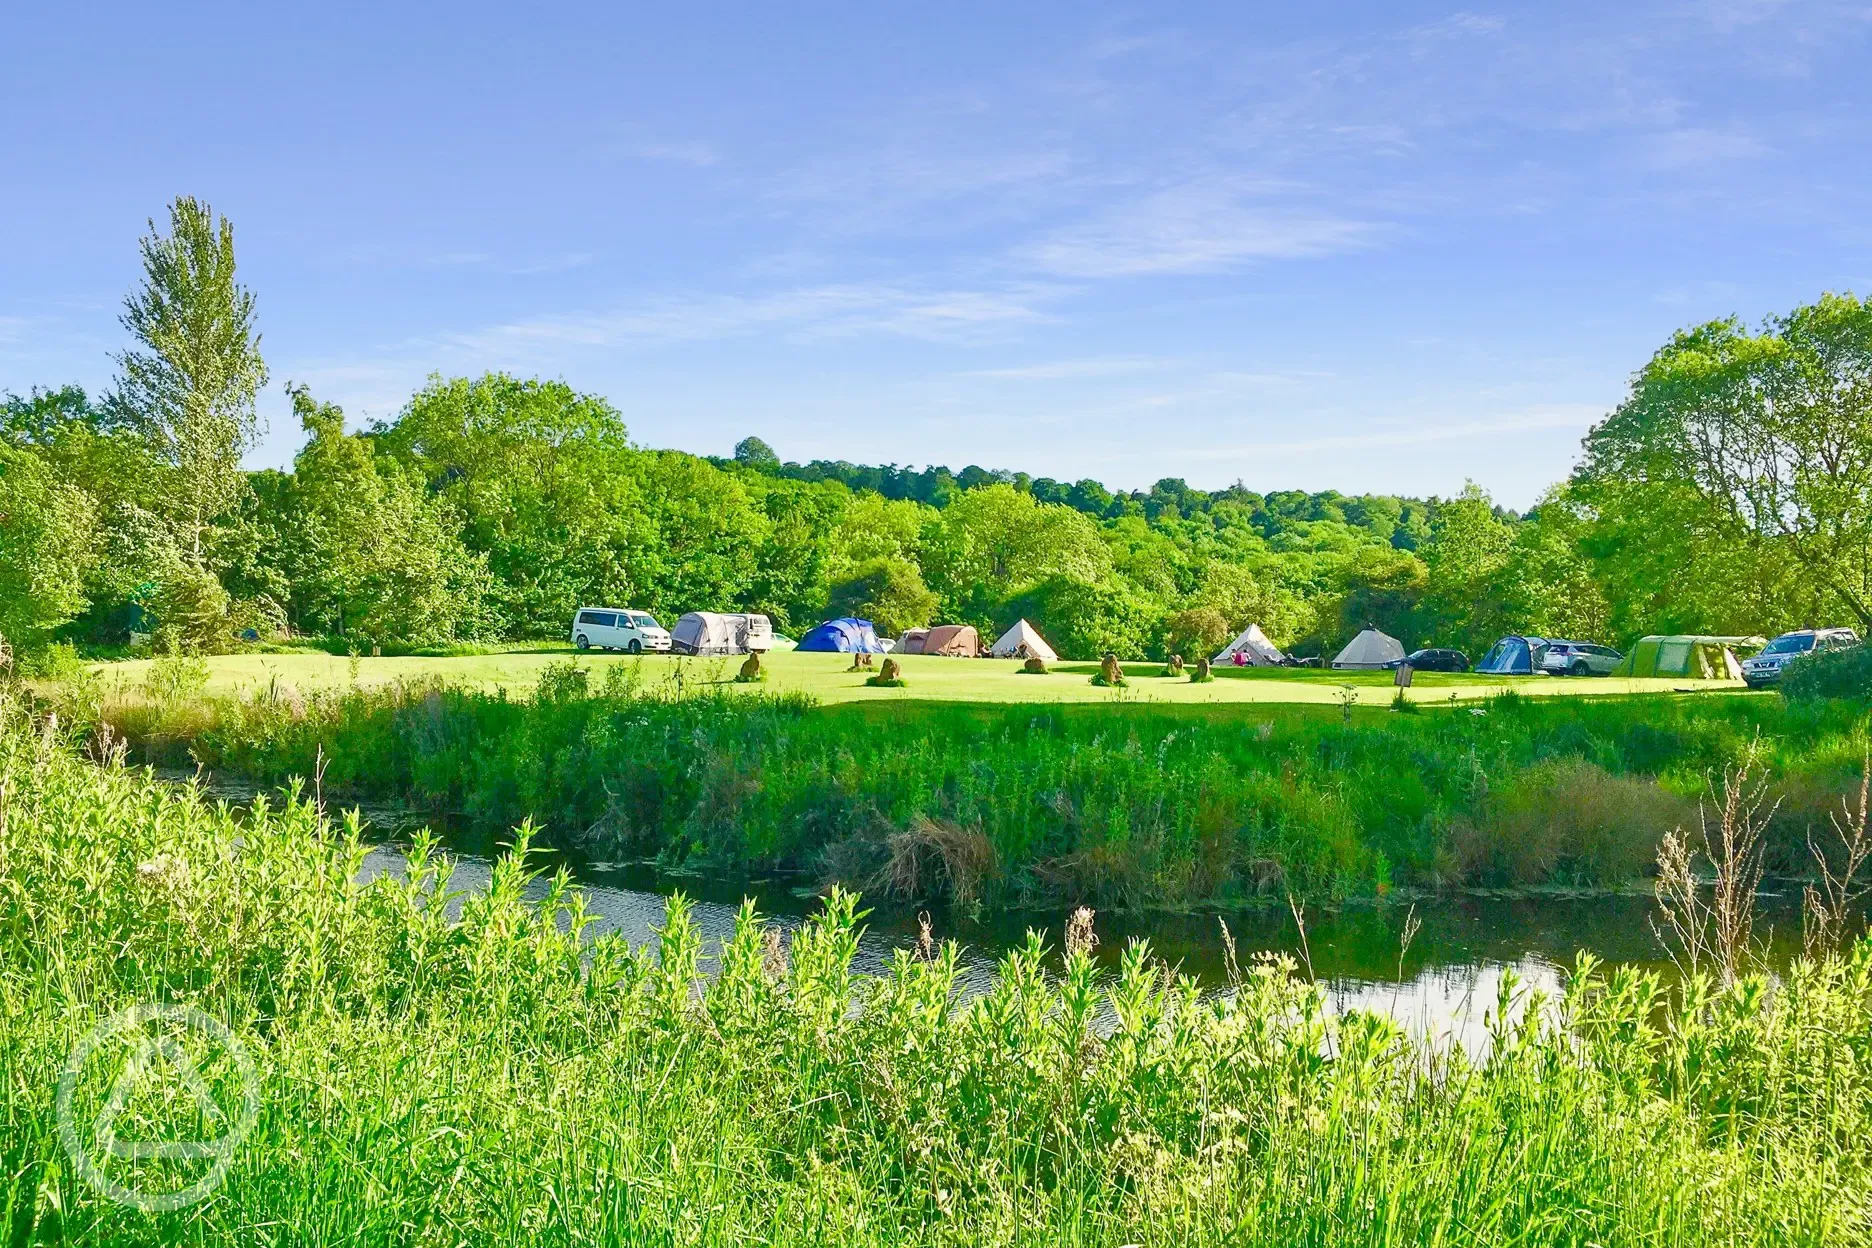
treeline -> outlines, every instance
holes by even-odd
[[[392,420],[349,433],[342,413],[301,386],[286,387],[307,439],[290,472],[239,469],[255,432],[254,398],[267,380],[250,292],[236,282],[231,228],[204,205],[181,199],[142,243],[145,272],[122,317],[131,338],[113,391],[98,399],[73,386],[7,395],[0,404],[0,634],[27,655],[59,640],[110,646],[147,633],[159,648],[210,650],[297,633],[366,649],[559,636],[580,604],[633,604],[669,618],[694,609],[763,610],[785,631],[843,612],[872,618],[885,634],[940,619],[996,630],[1025,615],[1068,655],[1206,653],[1252,619],[1296,653],[1326,653],[1369,622],[1413,644],[1482,648],[1507,630],[1625,642],[1648,631],[1753,633],[1817,623],[1872,622],[1872,309],[1849,296],[1826,298],[1751,335],[1730,321],[1680,333],[1634,380],[1631,398],[1589,436],[1583,466],[1523,516],[1500,509],[1475,485],[1450,500],[1195,488],[1171,478],[1130,494],[999,470],[785,463],[757,437],[723,460],[636,447],[612,404],[562,383],[508,377],[434,378]]]

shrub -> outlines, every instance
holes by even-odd
[[[17,657],[17,664],[21,675],[31,679],[46,681],[70,681],[85,669],[74,645],[68,642],[56,642],[27,652]]]
[[[1614,884],[1642,877],[1655,861],[1663,834],[1696,821],[1695,803],[1648,780],[1612,775],[1590,762],[1573,758],[1540,762],[1488,796],[1478,817],[1458,820],[1449,841],[1457,878],[1496,886],[1542,883]]]
[[[934,616],[938,605],[937,596],[927,588],[917,564],[903,558],[882,558],[863,564],[830,588],[826,610],[828,616],[849,616],[871,620],[881,636],[897,636],[907,629],[927,625]]]
[[[1781,693],[1788,701],[1814,701],[1822,699],[1851,699],[1872,703],[1872,644],[1862,644],[1851,649],[1817,652],[1802,657],[1788,666],[1779,683]]]
[[[174,567],[164,576],[156,606],[159,649],[189,654],[216,654],[230,650],[233,637],[229,612],[231,600],[216,576],[203,568],[183,563]]]

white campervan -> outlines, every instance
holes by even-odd
[[[636,655],[645,651],[666,652],[672,648],[671,635],[648,613],[634,610],[610,608],[581,608],[575,616],[571,636],[572,643],[580,650],[595,648],[625,650]]]

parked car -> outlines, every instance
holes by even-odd
[[[1610,647],[1575,641],[1556,640],[1550,642],[1540,661],[1539,670],[1552,674],[1580,676],[1595,675],[1608,676],[1624,657],[1621,652]]]
[[[1844,650],[1862,644],[1856,632],[1849,628],[1800,629],[1777,636],[1758,654],[1743,661],[1741,667],[1744,681],[1751,688],[1762,688],[1776,683],[1793,661],[1817,650]]]
[[[571,641],[580,650],[595,648],[621,650],[637,655],[646,651],[669,652],[672,646],[671,634],[649,613],[629,609],[607,608],[581,608],[576,615],[571,632]]]
[[[1383,666],[1388,670],[1393,670],[1408,663],[1415,671],[1460,673],[1469,670],[1470,663],[1468,658],[1462,651],[1439,648],[1425,648],[1414,651],[1402,659],[1389,661]]]

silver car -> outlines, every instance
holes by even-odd
[[[1750,688],[1762,688],[1778,682],[1787,666],[1796,660],[1817,650],[1849,649],[1860,644],[1859,636],[1850,628],[1801,629],[1777,636],[1758,654],[1743,661],[1741,665],[1744,680]]]
[[[1596,644],[1573,641],[1557,640],[1550,642],[1540,662],[1539,670],[1551,674],[1581,676],[1593,675],[1602,676],[1609,675],[1623,659],[1622,654],[1617,650]]]

